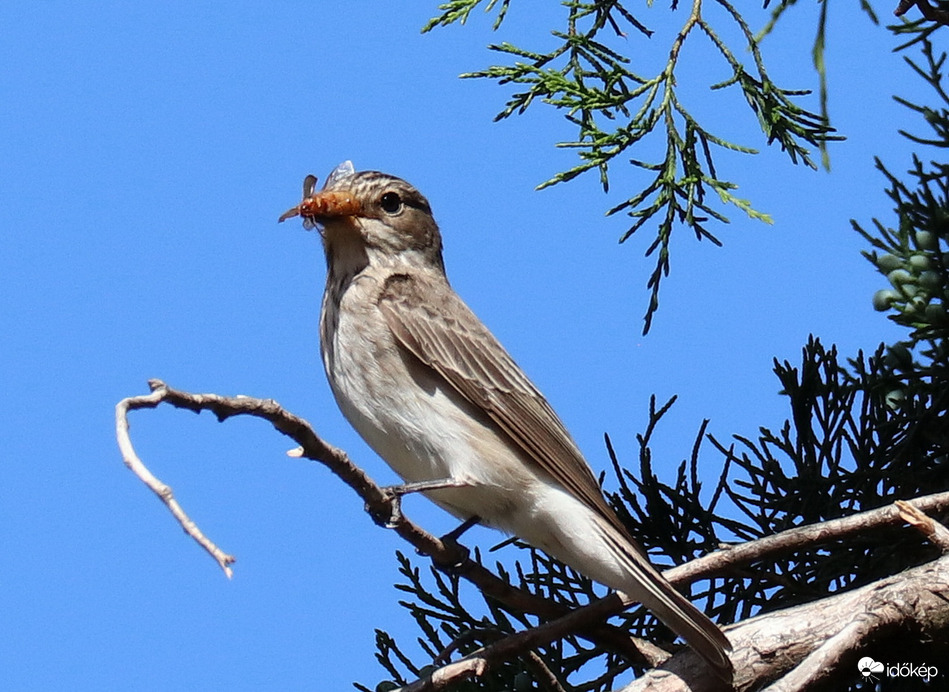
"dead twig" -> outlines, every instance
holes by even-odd
[[[949,529],[925,514],[920,508],[902,500],[896,500],[895,504],[899,511],[900,516],[906,523],[920,531],[932,544],[940,548],[943,554],[949,553]]]
[[[116,431],[118,445],[126,466],[153,491],[166,506],[185,531],[190,536],[217,562],[229,579],[234,574],[230,566],[237,558],[220,549],[215,543],[205,536],[195,523],[184,511],[174,497],[171,487],[161,481],[151,473],[135,452],[129,436],[128,411],[144,408],[155,408],[165,400],[166,391],[158,380],[153,380],[148,384],[152,385],[152,394],[122,399],[116,406]]]
[[[323,440],[307,421],[285,410],[274,400],[240,396],[228,397],[215,394],[196,394],[175,389],[158,379],[149,380],[150,394],[125,398],[116,405],[116,432],[119,447],[126,466],[162,500],[182,527],[217,563],[228,577],[232,576],[231,565],[236,558],[223,551],[201,531],[175,500],[171,488],[152,474],[135,452],[129,433],[128,411],[156,407],[163,403],[197,412],[209,410],[221,421],[239,415],[249,415],[265,419],[300,446],[289,454],[320,462],[355,491],[364,502],[367,510],[372,516],[393,516],[393,499],[360,468],[353,463],[345,452]],[[443,541],[421,528],[399,512],[389,527],[421,553],[429,557],[435,566],[455,573],[471,582],[485,594],[514,611],[529,613],[546,620],[554,620],[570,612],[568,607],[512,585],[470,558],[468,551],[456,543]],[[602,618],[587,620],[578,627],[577,634],[609,649],[651,667],[668,658],[669,653],[649,642],[635,639],[619,628],[606,624]],[[622,609],[617,598],[616,613]]]

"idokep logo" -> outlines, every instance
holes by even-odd
[[[875,660],[870,657],[863,657],[858,662],[858,669],[862,677],[876,679],[877,675],[881,674],[884,670],[884,664]]]
[[[939,675],[938,669],[935,665],[906,663],[886,664],[875,660],[870,657],[863,657],[857,663],[858,670],[863,678],[876,680],[880,676],[895,678],[918,678],[927,681]]]

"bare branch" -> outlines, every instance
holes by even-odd
[[[493,662],[531,655],[529,651],[573,633],[654,667],[663,665],[650,679],[673,685],[668,689],[712,689],[701,660],[688,649],[672,657],[658,646],[636,640],[618,628],[605,624],[606,619],[628,608],[635,601],[617,593],[574,610],[509,584],[470,558],[466,549],[453,542],[439,540],[399,513],[390,527],[440,568],[449,570],[472,582],[485,595],[514,610],[530,613],[550,621],[500,640],[463,659],[447,664],[406,689],[436,690],[459,678],[483,675]],[[729,637],[735,646],[735,665],[753,680],[773,680],[788,671],[775,666],[804,662],[775,689],[796,689],[815,682],[820,670],[877,632],[883,625],[907,621],[914,613],[890,612],[879,606],[872,610],[859,599],[865,588],[751,620],[729,627]],[[273,400],[191,393],[175,390],[159,380],[151,380],[151,394],[123,399],[116,407],[117,438],[124,462],[164,503],[183,527],[215,560],[229,577],[234,559],[209,540],[176,502],[170,488],[154,476],[135,453],[129,434],[128,411],[167,403],[197,412],[210,409],[220,421],[239,414],[262,417],[301,446],[293,454],[321,462],[357,492],[373,517],[393,517],[393,499],[339,449],[322,440],[305,420],[286,411]],[[719,575],[763,557],[806,548],[907,521],[922,527],[931,541],[942,547],[946,529],[920,513],[949,509],[949,492],[931,495],[817,525],[797,528],[744,544],[732,546],[666,571],[664,576],[678,586]],[[949,574],[949,557],[916,570],[939,568]],[[949,577],[929,582],[932,591],[945,587],[931,586],[949,582]],[[874,587],[896,588],[892,579],[879,582]],[[839,616],[830,616],[830,609],[845,601]],[[753,671],[767,665],[767,677]],[[854,613],[870,613],[866,618],[855,618]]]
[[[902,524],[905,520],[896,504],[817,525],[797,528],[713,553],[665,571],[664,575],[672,584],[682,585],[723,573],[767,556],[814,546],[872,530]],[[528,648],[538,647],[623,611],[636,601],[616,594],[607,597],[574,611],[567,616],[506,638],[480,651],[476,657],[487,665],[496,660],[502,660]],[[787,690],[802,689],[833,667],[820,667],[854,648],[851,642],[862,641],[892,619],[882,608],[867,620],[856,620],[840,631],[827,635],[827,640],[812,643],[813,649],[777,649],[769,654],[787,662],[808,658],[788,681]],[[665,678],[668,689],[714,689],[715,682],[709,678],[700,658],[688,648],[670,659],[669,666],[655,664],[661,679],[664,671],[676,673]],[[949,507],[949,491],[919,498],[910,503],[899,501],[902,505],[934,511]],[[808,618],[826,617],[839,623],[848,621],[856,611],[840,610],[847,615],[838,619],[828,612],[822,616],[824,600],[816,601],[816,611],[806,613]],[[729,628],[727,632],[737,654],[743,643],[731,636],[742,623]],[[435,679],[434,673],[411,690],[432,690],[441,688],[425,686]],[[785,638],[784,647],[791,646],[790,630],[782,631],[778,626],[774,636]],[[758,634],[749,634],[744,644],[753,649],[758,646]],[[797,625],[794,630],[804,641],[807,628]],[[834,624],[828,622],[816,631],[825,631]],[[777,617],[778,613],[769,613],[767,617]],[[740,663],[732,658],[737,670]],[[806,627],[817,627],[811,622]]]
[[[464,679],[483,676],[488,671],[488,663],[481,657],[469,657],[449,664],[438,669],[426,678],[417,681],[402,688],[401,692],[433,692],[444,689],[454,682]]]
[[[550,669],[541,657],[533,651],[527,651],[524,657],[527,666],[533,670],[536,678],[544,688],[550,692],[566,692],[565,688],[561,685],[555,674]]]
[[[883,623],[879,616],[861,614],[805,657],[793,670],[772,685],[766,688],[767,692],[803,692],[827,681],[839,668],[842,659],[867,640],[872,633]]]
[[[171,512],[187,534],[191,536],[200,546],[206,550],[224,571],[229,579],[233,573],[230,566],[237,558],[222,551],[218,546],[205,536],[175,500],[171,487],[163,483],[152,474],[137,455],[129,437],[128,411],[143,408],[156,408],[165,398],[166,391],[161,381],[153,380],[149,383],[153,390],[151,394],[123,399],[116,405],[116,428],[117,440],[125,465],[155,493]]]
[[[725,573],[731,568],[753,562],[762,558],[815,546],[884,527],[901,525],[904,521],[898,506],[894,504],[842,518],[792,529],[746,543],[728,547],[665,571],[664,576],[674,584],[687,584],[699,579]],[[949,509],[949,491],[912,499],[907,503],[923,512],[937,512]]]
[[[512,585],[470,558],[468,551],[454,542],[443,542],[408,519],[400,512],[394,515],[393,505],[396,500],[378,485],[341,450],[321,439],[307,421],[283,409],[276,401],[243,396],[227,397],[214,394],[194,394],[172,388],[160,380],[149,380],[152,394],[122,399],[116,406],[116,427],[118,443],[126,466],[162,500],[185,531],[207,551],[230,577],[233,570],[228,566],[236,560],[205,536],[174,499],[171,488],[155,477],[136,454],[129,435],[128,411],[155,407],[163,403],[197,412],[209,409],[221,422],[235,415],[249,415],[265,419],[300,446],[290,454],[320,462],[347,484],[363,499],[368,513],[375,517],[396,517],[389,527],[422,554],[428,556],[436,567],[453,572],[473,583],[486,597],[492,598],[513,610],[532,614],[547,620],[554,620],[570,612],[568,607]],[[621,629],[604,623],[605,617],[584,619],[575,633],[632,659],[653,667],[667,658],[670,654],[653,644],[633,638]],[[618,599],[613,613],[623,609]]]
[[[846,653],[858,650],[874,639],[896,628],[907,628],[917,633],[920,639],[944,640],[949,626],[949,555],[937,560],[851,591],[832,595],[817,601],[751,618],[728,628],[728,636],[733,645],[732,659],[736,673],[734,690],[760,689],[762,684],[772,680],[770,692],[811,689],[821,678],[815,667],[836,662]],[[708,689],[690,684],[681,672],[689,663],[686,651],[673,657],[659,669],[651,671],[624,688],[622,692],[665,692]]]
[[[949,553],[949,530],[944,526],[931,518],[911,504],[898,499],[894,504],[898,507],[901,518],[907,523],[925,535],[929,541],[941,549],[944,554]]]
[[[446,683],[468,676],[474,662],[478,662],[482,675],[487,671],[491,664],[520,656],[536,648],[587,628],[591,623],[600,622],[635,603],[632,599],[614,593],[584,607],[576,609],[557,619],[503,638],[458,661],[446,665],[434,671],[428,676],[419,680],[404,688],[404,692],[427,692],[443,689]],[[670,657],[662,650],[664,660]],[[702,669],[702,675],[708,674],[706,670]]]

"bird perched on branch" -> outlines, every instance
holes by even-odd
[[[334,169],[322,190],[315,190],[316,177],[306,177],[303,203],[285,213],[280,220],[299,215],[307,228],[320,227],[328,270],[320,320],[322,360],[339,409],[370,446],[407,482],[407,490],[422,490],[433,501],[465,522],[478,521],[516,536],[588,576],[639,601],[696,650],[721,679],[731,680],[730,645],[723,632],[658,573],[607,503],[590,468],[557,414],[492,334],[451,288],[443,265],[441,236],[426,197],[403,179],[375,171],[355,171],[349,161]]]

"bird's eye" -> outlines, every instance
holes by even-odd
[[[399,194],[395,192],[387,192],[380,198],[380,207],[386,212],[390,214],[394,214],[402,210],[403,203]]]

